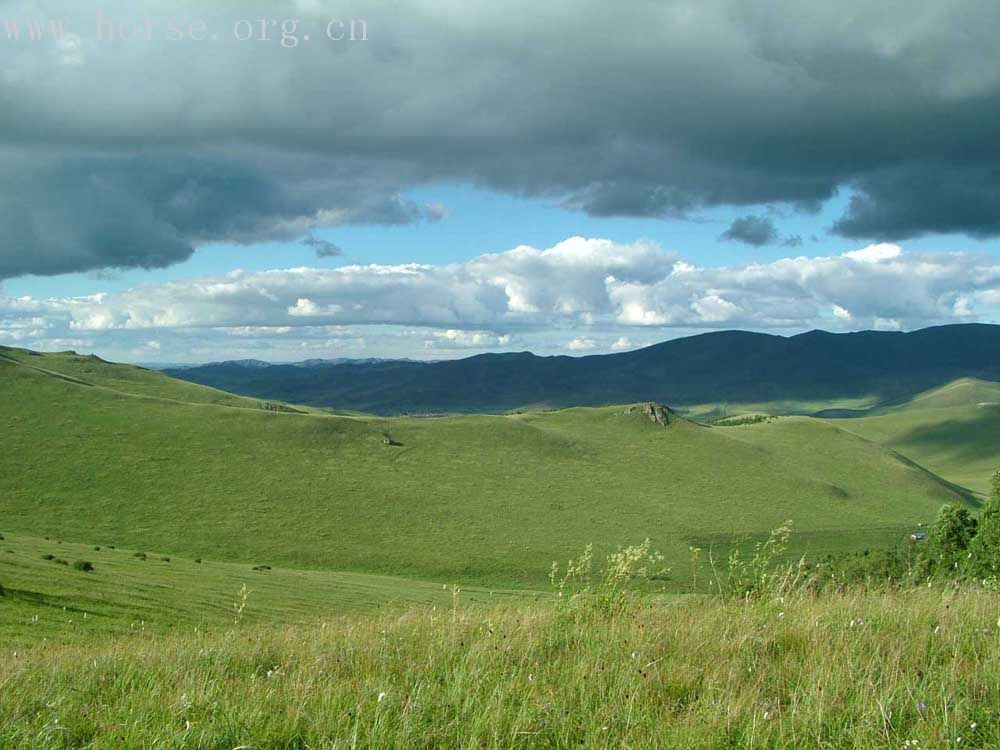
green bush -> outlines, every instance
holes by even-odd
[[[835,584],[850,583],[860,583],[880,587],[889,583],[896,585],[907,583],[917,583],[926,579],[927,570],[926,555],[923,545],[907,542],[892,548],[866,550],[860,553],[844,553],[836,555],[827,555],[816,568],[816,572],[824,572]]]
[[[959,572],[967,560],[969,546],[977,531],[977,522],[966,507],[956,504],[948,504],[942,507],[928,537],[927,548],[928,561],[932,572],[947,574]]]
[[[968,573],[978,578],[991,578],[1000,576],[1000,497],[994,497],[985,504],[980,513],[978,532],[969,547]]]
[[[41,559],[50,561],[56,558],[54,555],[50,553],[40,555]]]
[[[91,562],[87,561],[78,560],[73,563],[73,569],[84,572],[94,572],[94,567]]]
[[[141,560],[146,560],[148,555],[144,552],[137,552],[133,554],[133,556]]]

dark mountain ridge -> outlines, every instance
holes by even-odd
[[[813,331],[789,337],[741,331],[712,332],[668,341],[630,352],[579,357],[537,356],[528,352],[482,354],[459,360],[428,362],[389,360],[249,368],[237,363],[225,363],[166,371],[174,377],[252,397],[387,414],[410,412],[470,412],[501,411],[530,406],[554,407],[655,401],[677,406],[719,402],[826,399],[872,396],[883,402],[900,399],[960,377],[1000,380],[1000,325],[964,324],[929,328],[912,332],[867,331],[841,334]]]

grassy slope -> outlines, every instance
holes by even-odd
[[[7,406],[1,414],[0,493],[4,503],[3,530],[93,544],[156,549],[166,554],[290,567],[345,570],[494,585],[539,585],[553,559],[564,559],[594,541],[599,549],[650,537],[683,576],[689,542],[724,541],[734,534],[762,534],[790,517],[814,550],[852,549],[897,538],[915,522],[932,519],[940,504],[955,497],[942,483],[883,449],[835,427],[811,420],[788,420],[742,428],[711,429],[680,421],[665,429],[611,407],[513,416],[393,420],[390,430],[398,446],[382,445],[386,420],[274,413],[209,403],[172,400],[174,382],[156,373],[136,371],[159,398],[127,395],[111,387],[92,387],[0,360],[0,397]],[[64,360],[42,369],[95,378],[92,362],[59,354]],[[109,365],[102,382],[128,382],[133,375]]]
[[[597,615],[562,618],[548,605],[335,620],[324,626],[177,633],[153,638],[139,634],[109,642],[0,652],[0,746],[14,750],[53,750],[64,748],[406,748],[647,748],[695,750],[725,748],[860,750],[911,748],[997,748],[1000,744],[1000,644],[997,595],[922,588],[905,592],[787,597],[740,604],[693,596],[640,608],[614,620]]]
[[[986,492],[989,478],[1000,466],[1000,383],[964,378],[919,394],[909,400],[894,404],[880,404],[877,398],[828,401],[776,401],[748,404],[705,404],[685,409],[684,413],[694,419],[709,421],[746,414],[801,415],[841,412],[839,418],[827,419],[829,424],[891,448],[945,479],[983,498]]]
[[[142,560],[133,551],[7,534],[0,542],[0,579],[6,592],[0,599],[0,640],[9,645],[46,639],[61,642],[85,641],[88,636],[147,631],[157,632],[176,627],[223,628],[233,624],[242,585],[247,585],[247,601],[241,619],[244,624],[303,623],[360,611],[368,612],[388,606],[420,604],[451,607],[453,594],[442,585],[392,577],[325,571],[310,571],[279,569],[255,570],[251,564],[202,562],[148,552]],[[470,589],[461,593],[463,602],[499,601],[511,592]],[[82,572],[71,567],[75,561],[91,561],[94,571]],[[42,558],[47,554],[68,562],[69,566]]]
[[[66,377],[69,381],[101,389],[109,389],[117,392],[173,400],[189,403],[211,404],[260,409],[260,401],[231,394],[212,388],[173,379],[158,372],[141,368],[110,363],[92,355],[80,355],[70,352],[40,354],[27,350],[0,346],[0,369],[6,365],[17,364],[41,373]],[[6,374],[9,368],[0,372]]]
[[[878,409],[870,416],[846,420],[834,420],[833,424],[889,446],[938,474],[981,495],[987,492],[990,475],[1000,467],[1000,383],[963,379],[919,395],[905,404]]]

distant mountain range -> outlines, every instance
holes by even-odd
[[[223,365],[230,367],[253,368],[259,368],[279,366],[309,367],[346,364],[370,364],[389,361],[412,361],[410,360],[391,360],[376,358],[335,358],[333,359],[310,359],[297,362],[279,363],[273,363],[256,359],[250,359],[232,360],[202,364],[174,363],[135,363],[146,368],[162,371],[182,370],[196,368],[216,367]]]
[[[781,400],[824,400],[874,396],[881,403],[904,398],[962,376],[1000,381],[1000,325],[966,324],[935,327],[907,333],[872,331],[842,334],[814,331],[789,337],[739,331],[715,332],[668,341],[631,352],[580,357],[537,356],[528,352],[484,354],[453,361],[369,360],[322,361],[275,366],[253,360],[165,370],[174,377],[251,397],[384,414],[504,411],[524,407],[553,407],[656,401],[675,406],[725,402],[748,403]]]

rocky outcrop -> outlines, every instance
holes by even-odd
[[[669,408],[654,402],[647,402],[628,407],[624,413],[627,414],[641,414],[647,417],[651,422],[665,426],[669,426],[672,415]]]

